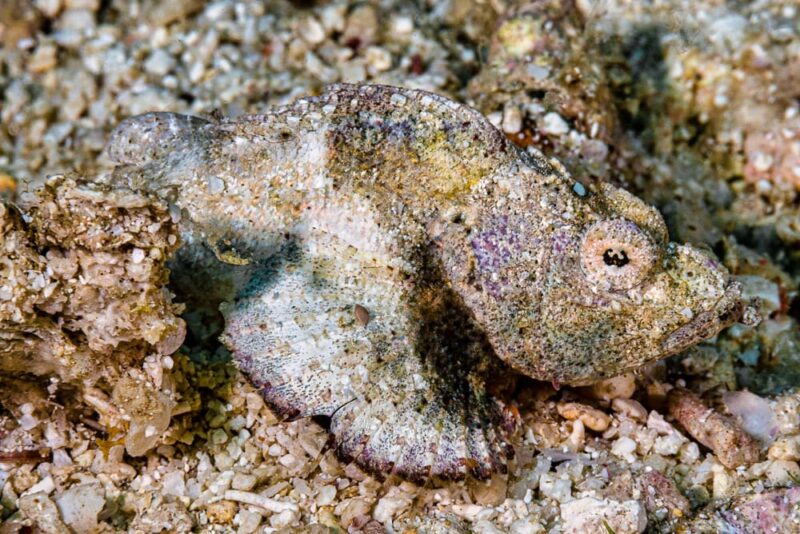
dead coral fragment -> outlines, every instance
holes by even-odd
[[[100,413],[100,424],[109,428],[142,427],[142,434],[150,433],[148,447],[133,447],[140,453],[153,446],[168,423],[173,403],[161,391],[163,375],[141,365],[144,359],[174,352],[182,344],[186,325],[176,314],[181,310],[165,287],[168,272],[164,263],[178,245],[178,238],[165,205],[128,190],[82,185],[70,178],[57,177],[36,195],[25,215],[10,205],[0,205],[0,332],[0,372],[56,377],[79,388],[84,401]],[[112,386],[131,373],[153,384],[139,389],[138,399],[149,406],[147,419],[140,421],[135,414],[125,414],[130,402],[114,403],[98,385]],[[151,420],[159,410],[158,425]]]
[[[709,448],[715,453],[722,464],[729,468],[733,468],[743,465],[751,464],[759,460],[759,447],[756,441],[749,435],[732,419],[721,414],[706,406],[704,402],[695,394],[683,388],[675,388],[668,394],[668,404],[669,412],[686,431],[699,442]]]

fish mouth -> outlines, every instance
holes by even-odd
[[[742,297],[742,288],[740,283],[735,281],[730,283],[712,309],[700,313],[688,323],[668,334],[662,342],[661,348],[665,356],[677,353],[699,342],[714,336],[720,331],[736,322],[740,322],[753,326],[760,321],[755,302],[746,302]]]

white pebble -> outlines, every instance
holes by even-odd
[[[295,510],[285,510],[270,517],[270,525],[274,528],[282,528],[294,525],[298,519],[298,512]]]
[[[43,45],[38,47],[31,57],[28,63],[28,70],[33,73],[42,73],[50,70],[56,66],[57,62],[57,50],[55,46],[51,45]]]
[[[331,485],[324,485],[319,488],[316,498],[316,504],[319,506],[326,506],[331,504],[335,498],[337,491],[335,486]]]
[[[586,497],[572,501],[561,506],[560,513],[563,523],[563,534],[573,534],[614,532],[618,534],[634,534],[644,532],[647,525],[647,519],[646,512],[642,504],[635,500],[619,501],[608,499],[602,500],[590,497]]]
[[[55,484],[53,479],[50,475],[32,486],[28,490],[23,493],[23,495],[30,495],[41,492],[49,495],[51,493],[55,490]]]
[[[389,524],[394,516],[399,514],[408,508],[412,503],[413,499],[411,495],[403,491],[398,487],[392,487],[385,496],[381,498],[375,508],[373,516],[378,521],[384,524]]]
[[[699,460],[700,454],[700,450],[698,444],[690,441],[683,444],[679,451],[679,457],[682,462],[688,464],[692,464]]]
[[[261,522],[262,518],[261,514],[243,509],[238,512],[233,521],[239,526],[238,533],[241,534],[250,534],[256,532]]]
[[[163,49],[155,49],[144,63],[144,68],[147,73],[157,76],[164,76],[170,72],[175,66],[176,62],[175,58]]]
[[[324,27],[316,18],[309,16],[302,21],[299,26],[299,31],[302,38],[310,44],[315,45],[322,43],[326,39],[326,35]]]
[[[56,498],[56,504],[65,523],[75,532],[95,532],[98,525],[98,515],[106,504],[105,491],[102,485],[97,483],[86,483],[73,486],[62,493]]]
[[[659,436],[655,441],[654,446],[654,452],[663,456],[671,456],[677,454],[684,442],[687,442],[686,438],[676,432],[674,432],[663,436]]]
[[[57,15],[60,10],[62,6],[61,0],[35,0],[34,4],[45,16],[49,18],[53,18]]]
[[[391,21],[391,33],[394,35],[404,35],[408,34],[412,32],[414,28],[414,23],[412,18],[408,16],[395,16]]]
[[[390,52],[384,48],[376,46],[369,46],[366,51],[366,61],[368,66],[378,72],[382,72],[388,70],[392,65],[392,57]]]
[[[549,473],[543,473],[539,480],[539,489],[543,495],[562,503],[569,501],[572,497],[571,492],[571,480],[568,479],[556,478],[556,475]]]
[[[562,135],[567,133],[570,129],[566,121],[558,114],[554,112],[549,112],[543,117],[541,127],[540,127],[543,133],[551,135]]]
[[[237,472],[233,477],[231,485],[234,490],[239,490],[248,491],[254,488],[257,482],[256,477],[250,474],[241,472]]]
[[[503,112],[502,127],[503,131],[508,134],[514,134],[520,132],[522,129],[522,120],[523,120],[521,111],[517,105],[508,105]]]
[[[613,443],[611,450],[612,454],[621,458],[629,462],[633,462],[635,459],[632,453],[636,450],[637,445],[634,440],[626,436],[622,436]]]
[[[186,485],[183,471],[176,470],[165,474],[162,480],[162,492],[167,495],[172,495],[178,497],[182,497],[186,495]]]

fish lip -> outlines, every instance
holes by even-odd
[[[738,321],[748,314],[752,316],[752,308],[742,297],[742,288],[739,282],[734,281],[730,283],[723,294],[717,301],[711,309],[700,313],[689,322],[666,335],[661,344],[664,356],[674,354],[699,342],[714,336],[723,329]]]

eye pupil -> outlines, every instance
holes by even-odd
[[[625,250],[618,249],[614,249],[608,248],[603,254],[603,260],[606,265],[621,268],[628,264],[630,261]]]

